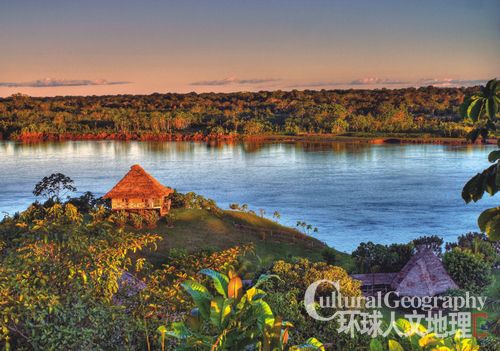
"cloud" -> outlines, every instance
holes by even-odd
[[[340,82],[342,81],[325,81],[313,82],[298,84],[291,86],[291,88],[306,87],[317,87],[315,88],[324,87],[341,87],[364,86],[377,86],[400,85],[408,85],[411,83],[407,81],[389,79],[385,79],[374,77],[368,77],[364,78],[356,79],[355,80]]]
[[[485,79],[467,80],[448,78],[429,78],[425,79],[420,79],[417,83],[418,86],[427,86],[431,85],[437,87],[453,87],[470,86],[483,85],[488,81]]]
[[[0,87],[33,87],[37,88],[52,87],[61,87],[84,86],[114,85],[128,84],[131,82],[123,81],[108,81],[103,79],[93,80],[76,80],[62,79],[47,78],[28,82],[0,82]]]
[[[235,77],[229,77],[224,79],[218,80],[211,80],[199,81],[191,83],[191,85],[196,86],[215,86],[238,85],[252,85],[268,83],[279,81],[279,79],[270,78],[268,79],[259,79],[261,78],[253,79],[239,79]]]
[[[415,80],[400,80],[371,77],[368,77],[342,82],[338,81],[324,81],[299,83],[289,86],[289,88],[353,88],[366,86],[367,87],[375,87],[380,88],[389,86],[394,88],[413,87],[419,87],[431,85],[437,87],[456,87],[469,86],[484,85],[487,80],[476,79],[472,80],[465,80],[450,78],[430,78]]]
[[[346,84],[351,85],[398,85],[407,84],[410,82],[406,81],[396,80],[377,78],[378,77],[366,77],[368,78],[363,78],[354,80]]]

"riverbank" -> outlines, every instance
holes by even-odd
[[[307,142],[330,143],[344,142],[349,143],[384,144],[430,144],[453,145],[466,145],[471,143],[464,138],[439,137],[431,136],[427,134],[390,134],[386,135],[326,134],[312,134],[290,135],[271,134],[253,135],[223,134],[210,134],[206,135],[201,133],[184,134],[176,133],[160,133],[156,134],[150,133],[106,133],[108,132],[78,134],[74,133],[54,133],[27,132],[19,134],[11,135],[9,140],[31,143],[51,141],[105,140],[130,141],[159,141],[157,142],[179,141],[214,142],[231,143],[244,141],[251,142],[277,142],[284,143]],[[496,144],[496,140],[490,138],[486,144]]]

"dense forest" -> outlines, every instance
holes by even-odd
[[[125,139],[160,139],[179,138],[194,139],[208,136],[231,137],[242,135],[278,135],[329,134],[363,136],[405,134],[425,135],[439,137],[464,137],[471,128],[460,116],[459,107],[466,95],[471,95],[480,88],[438,88],[430,86],[419,88],[370,90],[272,91],[227,93],[126,95],[102,96],[31,97],[19,94],[0,99],[0,137],[4,139],[68,138]]]

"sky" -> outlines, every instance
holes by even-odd
[[[156,0],[81,0],[0,0],[0,96],[22,93],[34,96],[124,94],[143,94],[171,92],[213,92],[308,89],[365,88],[396,88],[408,86],[463,86],[481,84],[491,78],[500,77],[500,0],[256,0],[195,0],[164,1]]]

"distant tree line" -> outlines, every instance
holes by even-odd
[[[471,128],[460,116],[459,107],[465,97],[477,92],[480,87],[466,88],[447,88],[423,87],[419,88],[368,90],[274,91],[227,93],[126,95],[104,96],[31,97],[19,94],[0,99],[0,132],[3,139],[16,138],[23,134],[36,133],[59,134],[96,134],[103,133],[126,134],[170,134],[237,135],[332,133],[336,134],[355,133],[359,134],[426,133],[435,136],[464,137]]]

